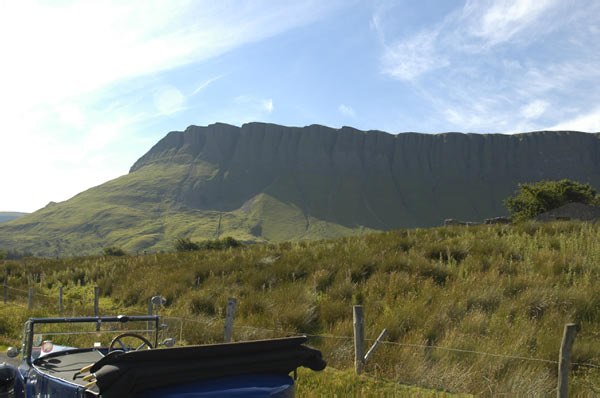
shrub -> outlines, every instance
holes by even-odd
[[[200,246],[196,243],[191,241],[191,239],[187,238],[177,238],[175,242],[175,247],[176,251],[180,252],[191,251],[200,250]]]
[[[118,247],[114,246],[110,247],[105,247],[103,250],[103,254],[106,256],[125,256],[126,254],[126,252],[122,249]]]

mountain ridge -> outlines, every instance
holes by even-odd
[[[118,245],[130,250],[168,250],[176,237],[206,239],[229,235],[248,242],[275,242],[286,240],[330,238],[378,230],[438,226],[446,218],[477,220],[507,214],[502,201],[516,189],[518,183],[567,178],[600,187],[600,134],[564,131],[542,131],[512,135],[447,133],[434,134],[402,133],[395,135],[376,130],[364,131],[348,127],[337,129],[319,125],[288,127],[265,123],[249,123],[239,127],[221,123],[205,126],[190,126],[184,131],[171,131],[131,166],[128,174],[79,194],[67,201],[50,205],[31,215],[0,226],[0,246],[17,247],[41,254],[88,253],[107,245]]]

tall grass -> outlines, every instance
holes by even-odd
[[[182,334],[187,343],[222,341],[222,319],[228,297],[237,297],[239,304],[234,339],[259,338],[300,333],[333,337],[311,337],[310,343],[322,350],[329,364],[337,368],[351,368],[353,359],[352,340],[341,338],[352,336],[352,304],[362,304],[365,308],[367,339],[373,339],[386,327],[388,344],[382,345],[366,367],[366,373],[408,384],[461,393],[496,394],[551,394],[556,385],[557,364],[441,349],[436,347],[557,361],[564,323],[577,322],[581,328],[574,345],[573,362],[600,364],[600,234],[600,226],[585,223],[563,222],[552,223],[400,230],[334,240],[274,244],[215,251],[152,254],[144,256],[108,257],[88,257],[54,260],[33,258],[1,263],[0,272],[7,274],[10,286],[24,289],[34,285],[38,291],[54,294],[60,285],[73,300],[84,302],[92,284],[101,286],[103,311],[144,311],[148,298],[159,293],[169,300],[163,314],[203,320],[203,324],[186,323]],[[573,393],[600,392],[600,370],[575,364],[570,381]],[[17,337],[16,325],[3,321],[0,332],[5,343]]]

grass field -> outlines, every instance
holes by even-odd
[[[118,257],[83,257],[57,260],[33,258],[0,263],[0,274],[7,274],[10,287],[25,291],[29,285],[49,298],[40,295],[44,308],[33,310],[42,315],[55,312],[57,287],[64,286],[67,312],[79,315],[91,312],[92,286],[100,286],[102,313],[145,311],[148,298],[159,293],[169,300],[162,314],[198,320],[184,323],[183,343],[221,342],[224,310],[228,296],[239,299],[234,338],[240,340],[304,333],[311,335],[309,343],[321,349],[330,366],[340,371],[303,377],[306,386],[327,382],[322,393],[332,396],[348,396],[362,390],[368,397],[387,389],[401,395],[406,385],[450,393],[532,395],[555,395],[557,364],[523,359],[557,360],[564,323],[577,322],[581,328],[574,345],[573,363],[600,365],[600,226],[583,223],[562,222],[549,224],[524,223],[513,226],[450,227],[393,231],[335,240],[259,245],[221,251],[205,251]],[[386,327],[389,335],[365,368],[368,378],[354,378],[350,370],[353,365],[352,304],[364,305],[366,337],[373,340]],[[27,311],[21,307],[0,306],[0,344],[9,345],[17,341]],[[600,369],[583,365],[574,365],[569,390],[576,394],[600,394]],[[23,302],[26,296],[15,290],[9,298]]]

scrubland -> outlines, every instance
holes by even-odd
[[[581,326],[574,347],[570,389],[574,394],[600,393],[600,367],[600,350],[600,224],[559,222],[546,224],[528,223],[505,225],[399,230],[333,240],[257,245],[217,251],[210,250],[115,257],[82,257],[59,259],[30,258],[0,262],[0,275],[7,275],[11,289],[11,302],[24,302],[18,293],[33,285],[42,306],[30,311],[16,305],[0,306],[0,344],[14,344],[19,338],[23,321],[28,316],[55,315],[58,286],[64,287],[66,312],[75,315],[90,314],[92,286],[100,286],[102,314],[145,312],[149,296],[160,294],[168,300],[160,314],[189,319],[176,334],[187,344],[222,342],[224,312],[228,297],[238,298],[234,335],[237,340],[308,334],[310,345],[321,349],[330,366],[342,372],[326,373],[331,377],[309,376],[300,379],[299,392],[307,397],[306,384],[330,396],[345,394],[342,385],[354,385],[353,394],[361,391],[367,395],[378,391],[402,394],[396,383],[455,393],[555,395],[558,356],[564,324],[574,322]],[[351,376],[353,364],[352,305],[364,305],[366,338],[372,342],[385,327],[389,335],[366,366],[365,373],[383,384],[371,383],[368,391],[355,386],[360,380]],[[167,318],[171,329],[181,327],[177,320]]]

